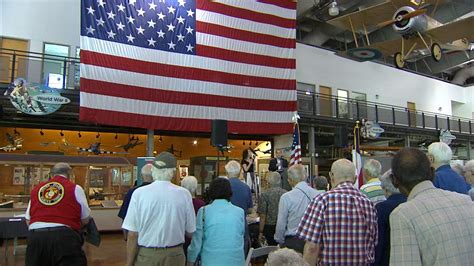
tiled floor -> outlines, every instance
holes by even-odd
[[[106,266],[124,265],[126,258],[126,244],[121,233],[106,233],[108,234],[101,234],[102,240],[100,247],[96,247],[86,243],[85,246],[85,250],[89,266]],[[0,247],[0,266],[23,266],[25,259],[25,248],[21,247],[19,248],[16,256],[13,256],[13,241],[9,241],[8,255],[5,258],[5,246]],[[25,240],[20,240],[19,242],[20,246],[25,244]]]

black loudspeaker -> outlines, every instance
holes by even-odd
[[[348,130],[346,126],[335,127],[334,144],[334,146],[339,148],[343,148],[348,146]]]
[[[222,147],[227,146],[227,120],[212,120],[211,137],[211,145],[217,147]]]

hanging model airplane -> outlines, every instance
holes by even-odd
[[[443,49],[452,50],[467,50],[470,46],[470,41],[474,40],[474,16],[459,19],[445,24],[439,22],[427,15],[427,6],[433,5],[432,14],[436,11],[438,5],[443,3],[447,0],[389,0],[389,1],[355,12],[328,21],[329,24],[351,31],[353,35],[356,48],[348,50],[344,53],[350,57],[357,60],[364,61],[377,59],[384,55],[389,56],[393,56],[394,65],[398,68],[403,68],[407,60],[413,58],[416,53],[423,55],[431,55],[435,61],[441,61]],[[379,29],[391,25],[393,30],[398,33],[400,37],[395,39],[376,43],[371,43],[369,36],[370,30]],[[365,45],[359,45],[359,40],[356,35],[360,33],[365,36]]]
[[[9,152],[20,150],[22,147],[22,143],[24,140],[25,139],[21,138],[19,133],[14,136],[8,133],[6,133],[7,145],[2,147],[0,147],[0,151],[1,150]]]
[[[143,143],[144,142],[139,142],[139,137],[135,137],[134,136],[130,137],[127,143],[123,145],[114,146],[117,148],[123,148],[126,152],[131,149],[139,145],[142,145]]]
[[[76,147],[76,149],[80,152],[85,152],[92,153],[96,155],[105,154],[128,154],[128,152],[117,152],[102,150],[101,147],[101,143],[99,142],[95,142],[97,143],[92,143],[88,148]]]
[[[171,144],[170,148],[167,149],[167,153],[168,152],[176,156],[177,157],[181,157],[182,155],[182,151],[176,150],[175,151],[174,146],[175,145]]]

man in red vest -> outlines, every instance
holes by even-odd
[[[49,181],[40,183],[31,192],[31,199],[26,212],[26,219],[29,226],[29,232],[26,255],[25,265],[86,265],[87,262],[84,251],[82,249],[83,240],[82,236],[79,232],[81,228],[89,222],[90,212],[85,194],[82,188],[69,180],[72,173],[72,168],[66,163],[57,163],[51,170],[52,177]]]

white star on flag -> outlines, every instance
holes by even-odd
[[[169,47],[170,51],[171,49],[174,50],[175,50],[176,43],[175,45],[172,41],[169,43],[167,43]]]
[[[127,40],[127,42],[132,42],[133,44],[133,42],[135,38],[136,37],[134,37],[130,34],[126,36]]]
[[[103,18],[98,18],[100,19],[96,19],[97,25],[100,26],[104,26],[105,21],[103,20],[101,19]]]
[[[194,15],[194,12],[190,9],[188,10],[187,11],[187,15],[191,17],[195,16]]]
[[[109,19],[110,19],[114,20],[116,15],[117,14],[114,14],[112,10],[108,13],[107,14]]]
[[[184,7],[186,2],[183,0],[178,0],[179,6],[183,6]]]
[[[165,25],[168,27],[168,31],[173,31],[174,33],[174,28],[176,27],[172,25],[172,23],[171,21],[169,25]]]
[[[114,39],[114,38],[116,34],[117,33],[114,33],[111,29],[108,33],[107,31],[108,37],[110,39]]]
[[[192,52],[192,51],[194,47],[190,44],[189,43],[186,47],[188,52]]]
[[[177,18],[178,22],[179,23],[184,24],[185,19],[180,16]]]
[[[157,7],[156,3],[155,5],[153,1],[150,3],[148,3],[149,7],[149,10],[155,10],[156,6]]]
[[[121,2],[120,5],[117,5],[118,11],[124,12],[125,14],[125,7]]]
[[[193,29],[189,26],[186,28],[187,34],[192,34],[193,33]]]
[[[148,45],[151,46],[153,46],[154,48],[156,41],[152,38],[148,39],[150,40],[146,40],[148,41]]]
[[[165,34],[160,28],[160,31],[157,32],[159,38],[164,38]]]
[[[129,0],[129,5],[134,5],[136,2],[136,0]]]
[[[178,36],[177,34],[178,42],[180,41],[184,42],[184,40],[185,36],[184,36],[180,33]]]
[[[165,16],[165,15],[161,12],[157,14],[160,20],[164,20]]]
[[[148,25],[148,27],[153,28],[154,28],[156,23],[151,19],[149,20],[151,21],[147,21]]]
[[[95,11],[92,7],[91,5],[88,9],[87,7],[88,13],[89,14],[95,15],[94,14]]]
[[[128,23],[134,24],[135,19],[131,16],[129,16],[128,18],[127,16]]]
[[[145,30],[146,29],[144,29],[140,26],[141,27],[137,28],[136,29],[138,33],[138,34],[142,34],[143,35]]]
[[[98,1],[98,6],[104,7],[105,5],[105,4],[104,0],[98,0],[97,3]]]
[[[143,9],[144,8],[141,8],[137,10],[138,16],[144,16],[145,12]]]
[[[171,13],[175,14],[175,10],[177,10],[172,6],[166,8],[168,8],[168,13]]]
[[[125,27],[124,23],[123,25],[122,22],[119,22],[117,25],[116,23],[118,30],[122,30],[123,31]]]
[[[92,25],[86,28],[87,34],[89,34],[89,33],[93,35],[95,30],[92,26]]]

